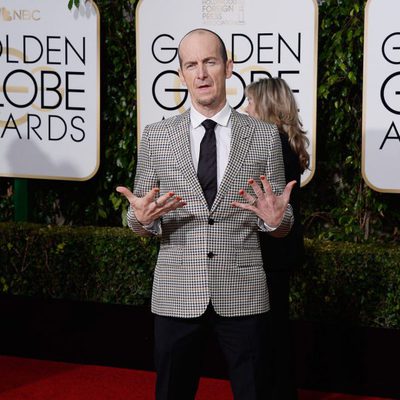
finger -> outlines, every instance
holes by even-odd
[[[143,198],[144,202],[148,205],[153,202],[154,202],[154,200],[158,195],[160,190],[158,187],[154,187],[148,192],[146,194]]]
[[[168,211],[172,211],[178,208],[180,208],[184,207],[187,203],[185,201],[184,202],[180,196],[176,196],[174,197],[169,199],[167,202],[166,206],[165,206]]]
[[[170,196],[170,194],[167,194],[154,201],[155,203],[155,207],[154,211],[157,218],[162,216],[178,208],[180,208],[184,207],[187,203],[179,196]],[[164,203],[160,202],[164,200]]]
[[[135,197],[131,191],[127,188],[123,186],[118,186],[116,189],[116,191],[123,195],[129,202],[133,201]]]
[[[249,179],[248,182],[248,183],[252,188],[257,197],[257,198],[261,198],[263,195],[264,194],[263,191],[257,182],[253,179]]]
[[[264,190],[265,194],[268,195],[272,195],[274,194],[271,186],[265,175],[261,175],[260,177]]]
[[[289,201],[290,195],[293,188],[297,183],[297,182],[298,181],[294,180],[290,182],[286,185],[286,186],[282,195],[283,195],[283,197]]]
[[[174,193],[172,192],[167,192],[167,193],[159,197],[154,200],[153,200],[156,204],[158,207],[162,207],[166,205],[172,198],[173,200]]]
[[[243,199],[247,201],[249,204],[254,205],[257,198],[256,198],[251,195],[243,189],[240,189],[239,191],[239,195],[243,197]],[[241,204],[243,204],[242,202]]]
[[[234,202],[231,203],[231,204],[233,208],[238,208],[249,211],[253,211],[254,209],[255,208],[248,203]]]

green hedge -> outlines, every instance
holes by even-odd
[[[306,263],[295,275],[292,282],[291,293],[292,314],[294,318],[307,320],[311,319],[327,321],[341,321],[362,326],[400,328],[400,248],[396,245],[368,244],[358,244],[347,242],[337,242],[318,240],[306,240]]]
[[[139,238],[127,228],[59,227],[27,224],[0,223],[0,293],[33,296],[44,298],[67,299],[124,304],[148,304],[150,299],[152,274],[157,252],[157,242],[153,239]],[[340,321],[363,326],[400,328],[400,249],[395,246],[389,246],[322,241],[316,240],[306,240],[306,263],[294,276],[291,292],[292,318],[307,320]]]
[[[0,223],[0,292],[17,295],[38,296],[44,298],[67,299],[125,304],[143,304],[148,302],[152,279],[152,267],[155,263],[156,251],[156,243],[148,239],[136,237],[126,228],[65,227],[58,227],[28,224]]]

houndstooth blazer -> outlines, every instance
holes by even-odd
[[[232,201],[243,201],[238,193],[241,188],[248,188],[247,180],[265,174],[275,193],[280,194],[286,186],[279,133],[274,125],[267,124],[232,110],[231,118],[232,128],[231,146],[228,164],[213,205],[209,210],[193,165],[190,147],[190,111],[146,127],[141,138],[134,189],[135,195],[141,197],[154,187],[159,187],[161,194],[171,191],[181,196],[187,205],[165,215],[161,221],[160,248],[154,276],[152,296],[152,310],[155,314],[178,317],[198,317],[204,312],[210,300],[216,312],[223,316],[239,316],[256,314],[269,311],[268,293],[258,237],[257,215],[231,206]],[[292,219],[292,207],[288,206],[284,219],[274,235],[283,236],[290,230]],[[137,222],[131,209],[128,213],[128,224],[132,230],[141,235],[150,234]]]

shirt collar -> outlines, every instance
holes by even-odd
[[[232,111],[230,105],[226,102],[224,107],[216,114],[210,118],[205,116],[200,113],[192,106],[190,110],[190,116],[192,127],[195,129],[200,126],[202,122],[206,119],[211,119],[217,123],[219,125],[224,126],[228,126],[229,119]]]

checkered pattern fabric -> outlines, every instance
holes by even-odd
[[[257,232],[257,215],[231,206],[232,201],[242,201],[238,193],[241,188],[248,188],[247,180],[252,177],[256,179],[262,174],[266,175],[275,193],[281,194],[285,185],[284,169],[279,134],[275,126],[267,124],[232,110],[232,138],[228,165],[213,205],[209,211],[191,159],[189,136],[190,122],[189,112],[146,126],[141,139],[134,190],[135,195],[141,197],[154,187],[159,187],[161,194],[171,191],[181,196],[188,205],[164,216],[161,221],[162,230],[160,248],[153,284],[152,301],[152,311],[160,315],[180,317],[197,317],[205,311],[210,299],[217,313],[228,317],[256,314],[268,311],[269,305],[267,288]],[[292,215],[290,206],[274,236],[284,235],[289,231]],[[149,234],[136,220],[131,210],[128,214],[128,224],[132,230],[141,235]],[[214,223],[209,223],[211,217]]]

